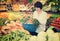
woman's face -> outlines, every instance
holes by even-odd
[[[40,12],[41,10],[41,9],[36,7],[36,9],[35,7],[36,11]]]

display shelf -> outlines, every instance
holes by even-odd
[[[1,5],[8,5],[6,4],[0,4]]]
[[[12,12],[34,12],[31,10],[25,10],[13,11],[12,9]]]
[[[20,10],[20,12],[33,12],[30,10]]]
[[[7,12],[7,10],[0,10],[0,12]]]
[[[60,14],[59,10],[58,12],[46,11],[48,14]]]
[[[0,5],[6,5],[8,3],[6,2],[0,2]]]
[[[14,12],[33,12],[31,11],[11,11]],[[8,12],[8,10],[0,10],[0,12]]]

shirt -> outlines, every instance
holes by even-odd
[[[45,29],[47,18],[47,13],[43,11],[40,13],[39,14],[36,10],[33,14],[33,18],[38,20],[40,23],[41,24],[37,27],[36,32],[39,33],[40,31],[44,31],[46,28]]]

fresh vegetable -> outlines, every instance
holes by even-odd
[[[47,41],[47,39],[46,36],[47,38],[47,33],[45,32],[40,32],[37,37],[37,41]]]
[[[21,13],[19,12],[9,12],[8,19],[11,20],[21,19],[22,17],[21,18]]]
[[[5,18],[0,18],[0,26],[2,26],[6,24],[7,19]]]
[[[29,32],[25,30],[24,29],[19,21],[13,22],[15,21],[11,21],[11,22],[5,25],[0,28],[1,30],[0,31],[1,35],[2,33],[5,34],[9,34],[11,31],[20,30],[28,34],[29,34]]]
[[[55,32],[51,29],[55,28],[52,26],[51,27],[50,26],[46,32],[43,31],[37,34],[39,35],[35,36],[32,36],[30,39],[30,41],[60,41],[60,32],[58,33],[59,32]]]
[[[59,18],[54,19],[52,23],[51,22],[51,26],[55,27],[55,29],[60,30],[60,17],[57,17]]]
[[[37,36],[31,36],[29,40],[30,41],[37,41]]]
[[[52,17],[50,17],[47,21],[46,25],[49,26],[52,22],[54,18]]]
[[[29,41],[30,35],[28,31],[24,30],[22,26],[19,21],[13,22],[15,21],[11,21],[11,22],[5,25],[0,28],[0,41]]]
[[[48,29],[47,32],[48,37],[48,41],[60,41],[59,38],[60,40],[59,36],[60,38],[60,33],[56,32],[56,33],[52,30],[53,28],[52,29]],[[50,26],[50,28],[51,28],[51,27]]]
[[[38,27],[39,23],[40,24],[38,20],[37,19],[33,19],[33,25]]]
[[[0,41],[29,41],[29,39],[31,36],[27,34],[26,33],[19,30],[15,30],[17,31],[12,31],[11,33],[4,35],[0,35]]]
[[[19,5],[20,4],[13,4],[12,7],[13,11],[19,11],[20,10]]]
[[[0,18],[8,18],[8,13],[6,12],[1,12],[0,14]]]

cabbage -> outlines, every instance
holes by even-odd
[[[48,37],[48,41],[60,41],[59,38],[59,33],[55,33],[52,29],[48,29],[47,32]]]
[[[46,32],[40,32],[37,37],[37,41],[46,41],[47,40],[46,37],[47,36]]]
[[[37,36],[31,36],[29,40],[30,41],[37,41]]]

